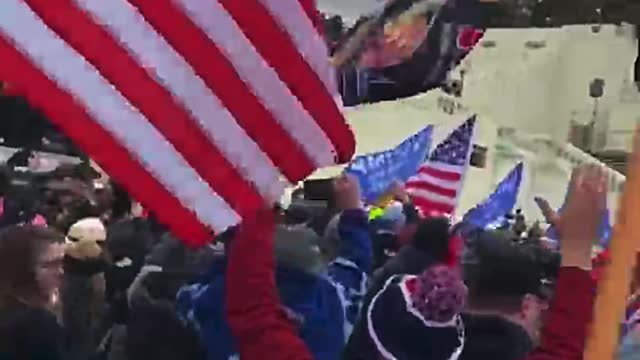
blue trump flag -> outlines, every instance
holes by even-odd
[[[502,218],[513,209],[516,203],[522,178],[523,170],[523,164],[519,163],[502,181],[497,187],[495,191],[483,202],[467,212],[464,216],[462,222],[465,228],[471,229],[475,228],[480,229],[484,229]]]
[[[609,243],[612,232],[612,225],[610,221],[610,212],[608,208],[603,212],[601,221],[599,225],[598,232],[598,239],[593,239],[600,246],[604,248],[608,248]],[[551,240],[558,240],[559,236],[554,226],[552,225],[546,230],[545,237]],[[569,187],[567,190],[563,204],[557,211],[558,213],[562,213],[564,207],[567,201],[569,194]]]
[[[598,242],[596,243],[603,248],[608,248],[610,239],[612,232],[612,226],[610,220],[610,212],[608,208],[602,215],[602,219],[599,225],[598,232],[598,239],[593,240]],[[558,240],[559,236],[554,226],[550,226],[547,230],[545,236],[552,240]],[[563,205],[557,212],[562,212]]]
[[[410,177],[416,174],[418,168],[424,161],[429,151],[431,144],[433,127],[429,126],[424,129],[403,142],[395,148],[390,150],[356,157],[347,167],[346,172],[357,177],[361,188],[362,194],[365,200],[370,203],[375,201],[386,192],[395,180],[404,182]]]

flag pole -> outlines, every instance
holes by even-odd
[[[636,219],[640,212],[640,127],[637,127],[634,136],[633,149],[627,163],[627,178],[610,245],[611,261],[606,269],[604,278],[600,281],[594,311],[594,318],[591,327],[591,334],[586,346],[584,360],[613,360],[619,343],[620,327],[624,317],[627,299],[630,293],[631,271],[635,263],[639,240],[640,224]]]

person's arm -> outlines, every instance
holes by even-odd
[[[591,322],[596,292],[594,281],[590,273],[592,265],[591,258],[592,240],[597,238],[598,230],[603,214],[606,210],[607,177],[600,167],[586,166],[574,170],[568,192],[566,203],[561,214],[554,212],[545,200],[538,199],[538,203],[547,220],[556,228],[560,236],[561,267],[554,300],[545,326],[542,331],[541,345],[525,360],[578,360],[583,358],[588,328]]]
[[[407,191],[404,183],[399,181],[395,181],[391,188],[391,193],[396,201],[402,202],[403,208],[403,213],[405,216],[405,225],[418,224],[421,219],[417,209],[415,206],[411,197]]]
[[[334,187],[336,195],[336,200],[339,208],[342,212],[338,224],[339,241],[337,258],[345,260],[355,265],[359,271],[366,273],[370,273],[373,260],[373,250],[367,214],[363,209],[361,205],[361,198],[359,186],[357,180],[347,175],[337,178],[334,182]]]
[[[283,310],[277,291],[275,280],[275,263],[273,245],[274,222],[272,212],[262,211],[253,222],[245,222],[231,245],[227,274],[227,287],[226,308],[229,325],[236,341],[241,359],[306,360],[311,360],[312,356],[304,343],[298,336],[296,329]]]
[[[345,313],[345,343],[348,338],[359,315],[361,307],[367,288],[367,275],[371,270],[373,259],[373,252],[367,216],[361,205],[360,191],[357,180],[345,175],[335,180],[334,184],[338,206],[342,211],[338,225],[339,241],[337,258],[328,266],[327,273],[329,279],[334,285],[339,294]]]
[[[594,282],[588,271],[575,267],[564,267],[560,271],[556,289],[555,299],[551,307],[549,316],[542,331],[541,345],[525,360],[563,360],[582,359],[588,327],[591,320],[592,310],[595,298]]]
[[[367,273],[371,271],[373,259],[373,248],[369,230],[368,220],[365,211],[361,209],[348,209],[341,213],[338,225],[338,231],[340,238],[337,257],[348,261],[352,263],[362,272]]]
[[[403,212],[406,218],[406,224],[408,225],[417,224],[419,223],[421,219],[417,209],[411,199],[407,200],[409,201],[403,202]]]

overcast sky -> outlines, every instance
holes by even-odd
[[[322,11],[331,14],[339,14],[345,18],[355,21],[360,15],[372,12],[383,0],[317,0],[318,7]]]

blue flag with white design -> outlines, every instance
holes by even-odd
[[[346,172],[353,175],[358,179],[364,199],[370,202],[374,202],[387,191],[395,180],[403,182],[415,174],[418,168],[423,162],[430,149],[433,129],[433,126],[429,126],[412,136],[393,149],[381,152],[356,157],[347,167]]]
[[[523,164],[519,163],[501,182],[493,193],[483,202],[467,212],[464,216],[462,222],[467,226],[473,228],[484,229],[497,221],[503,219],[505,215],[512,211],[515,206],[517,199],[522,179],[523,169]]]

